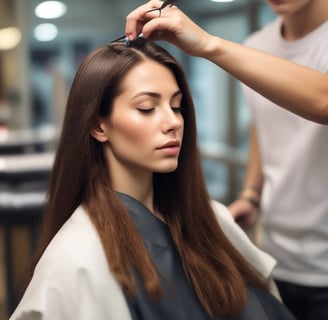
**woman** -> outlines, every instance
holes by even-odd
[[[116,42],[98,49],[91,53],[81,65],[74,79],[68,100],[62,134],[58,148],[51,181],[38,263],[31,281],[19,305],[10,319],[98,319],[217,319],[225,316],[231,319],[292,319],[288,311],[268,291],[265,279],[272,270],[272,260],[268,266],[262,261],[269,259],[250,245],[240,242],[245,240],[224,216],[226,209],[220,204],[211,202],[204,183],[196,141],[196,129],[193,102],[181,67],[169,53],[152,42],[139,38],[128,43]],[[258,272],[244,259],[235,246],[256,265]]]

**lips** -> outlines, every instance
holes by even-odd
[[[180,142],[176,140],[174,141],[170,141],[166,143],[157,149],[175,148],[179,148],[180,146]]]
[[[285,0],[269,0],[269,2],[273,5],[277,5],[284,4]]]
[[[180,149],[180,141],[176,140],[173,140],[166,143],[157,149],[158,150],[164,155],[170,157],[176,157],[179,155]]]

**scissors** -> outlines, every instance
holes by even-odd
[[[172,7],[175,3],[176,0],[164,0],[161,6],[160,7],[148,10],[146,11],[148,12],[159,11],[159,17],[161,16],[161,12],[164,8],[168,6]]]
[[[161,6],[156,8],[150,9],[145,12],[148,12],[159,11],[159,17],[161,16],[161,12],[164,8],[168,6],[172,7],[175,4],[176,0],[164,0]],[[115,42],[119,42],[122,41],[128,44],[129,44],[129,41],[125,34],[116,39],[112,41],[111,42],[111,43]],[[141,34],[137,37],[143,37],[143,35]]]

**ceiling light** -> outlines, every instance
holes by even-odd
[[[40,24],[34,28],[34,37],[39,41],[50,41],[56,38],[57,34],[58,34],[58,30],[56,25],[48,23],[42,23],[44,24]]]
[[[58,18],[62,16],[66,13],[67,9],[67,5],[60,1],[44,1],[37,6],[34,11],[36,16],[40,18],[47,19],[53,19]]]
[[[213,2],[232,2],[236,0],[234,0],[210,0]]]
[[[15,27],[9,27],[1,29],[0,30],[0,50],[8,50],[12,49],[17,46],[21,39],[21,33],[19,29]]]

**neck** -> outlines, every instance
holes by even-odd
[[[128,195],[134,198],[140,202],[152,212],[154,212],[153,197],[153,174],[150,172],[142,172],[139,170],[134,170],[130,168],[128,170],[121,168],[116,167],[115,170],[110,170],[111,174],[110,179],[114,190]]]
[[[328,0],[317,0],[315,1],[311,1],[305,6],[301,9],[294,13],[290,15],[285,15],[282,17],[283,21],[282,26],[282,35],[286,40],[291,41],[299,39],[305,36],[317,28],[326,21],[328,20]]]

